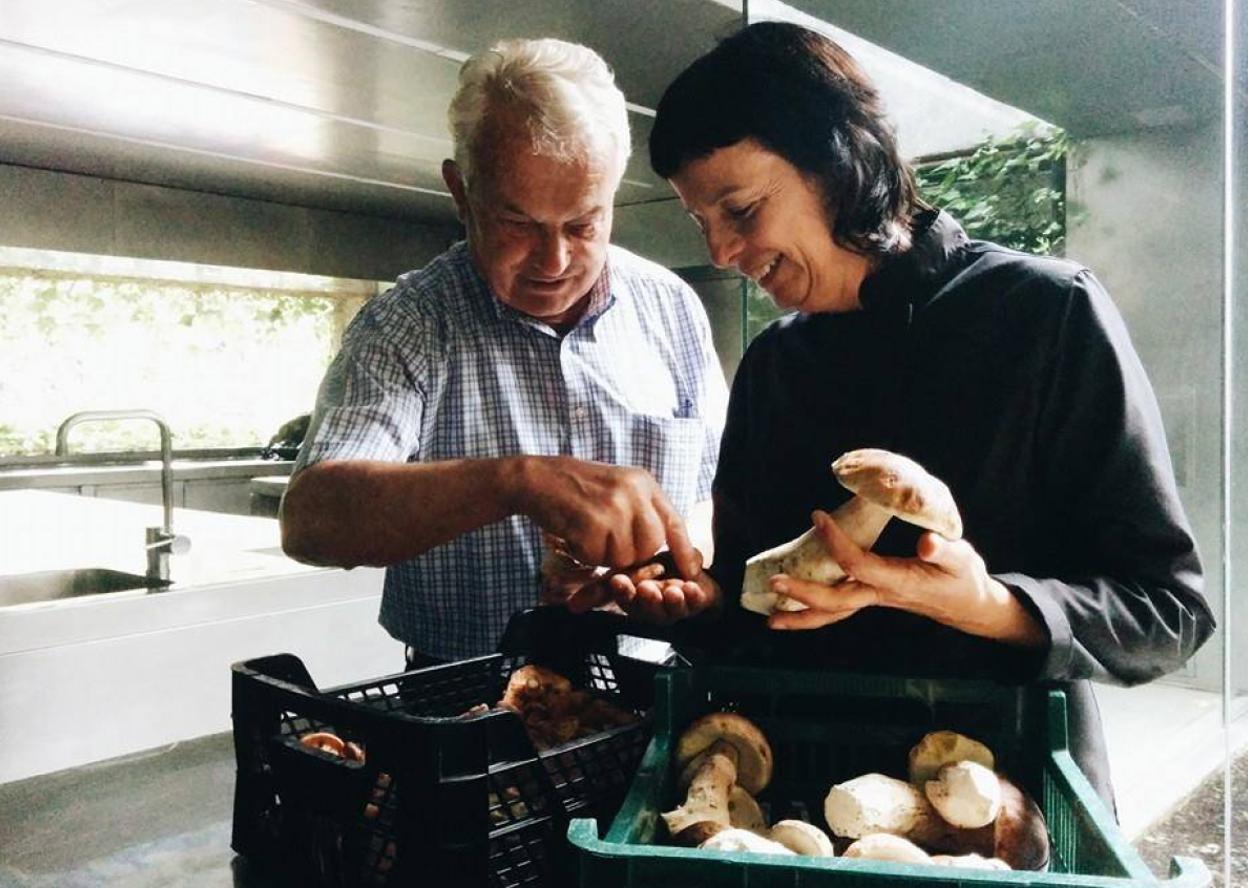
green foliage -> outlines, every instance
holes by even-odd
[[[1064,249],[1066,227],[1065,164],[1070,142],[1063,131],[1041,137],[1033,128],[1024,128],[1014,139],[987,138],[969,152],[916,167],[915,173],[921,194],[928,203],[946,211],[959,221],[972,238],[990,241],[1010,248],[1036,254],[1060,255]],[[746,295],[745,337],[747,342],[782,313],[763,290],[751,281],[745,281]]]
[[[311,408],[318,382],[334,350],[344,316],[337,295],[320,293],[296,293],[221,285],[113,278],[0,268],[0,457],[50,453],[57,424],[71,413],[86,409],[150,408],[166,416],[174,433],[175,449],[262,446],[282,422]],[[72,432],[73,451],[157,450],[159,438],[150,423],[127,421],[83,425]]]
[[[960,222],[972,238],[990,241],[1011,248],[1035,254],[1060,255],[1065,247],[1065,203],[1064,174],[1069,142],[1064,133],[1040,137],[1030,128],[1011,140],[984,139],[971,153],[919,166],[915,171],[922,196],[932,205],[945,210]]]

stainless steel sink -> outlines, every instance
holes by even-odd
[[[0,606],[46,601],[135,589],[158,589],[167,586],[169,582],[140,575],[102,568],[83,568],[77,569],[46,571],[0,576]]]

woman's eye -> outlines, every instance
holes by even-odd
[[[726,207],[726,211],[733,219],[747,219],[752,216],[759,203],[757,201],[740,207]]]

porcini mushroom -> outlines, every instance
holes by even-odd
[[[905,838],[889,833],[872,833],[862,837],[848,846],[842,856],[851,859],[864,859],[917,864],[928,864],[932,860],[925,851]]]
[[[888,833],[904,837],[924,820],[935,816],[923,794],[908,782],[879,773],[868,773],[831,787],[825,799],[824,812],[827,824],[832,833],[843,838],[857,839],[875,833]]]
[[[829,837],[819,828],[805,821],[787,818],[776,823],[768,833],[768,838],[782,845],[801,856],[835,856],[834,847]]]
[[[714,712],[695,719],[679,738],[675,752],[678,773],[688,773],[686,769],[697,756],[706,751],[717,741],[729,742],[736,750],[738,774],[736,782],[752,795],[757,795],[770,783],[773,769],[772,751],[766,738],[758,727],[744,716],[729,712]]]
[[[958,827],[937,816],[921,818],[907,834],[912,840],[934,852],[951,855],[977,854],[986,858],[997,858],[1016,870],[1041,870],[1047,866],[1050,858],[1050,842],[1043,814],[1032,798],[1009,779],[998,773],[996,777],[1000,788],[1000,811],[991,823],[976,829]]]
[[[932,855],[931,863],[944,866],[983,870],[1009,871],[1011,867],[1005,862],[997,858],[986,858],[978,854],[971,853],[963,855]]]
[[[962,522],[951,493],[946,485],[913,460],[889,451],[877,449],[860,449],[844,453],[833,462],[832,469],[838,481],[856,495],[832,513],[831,518],[861,548],[870,550],[890,518],[897,517],[955,540],[962,536]],[[845,572],[832,558],[817,529],[813,528],[795,539],[755,555],[747,561],[740,602],[743,608],[767,615],[777,610],[804,610],[806,605],[771,592],[767,581],[780,572],[796,578],[832,585],[845,577]]]
[[[770,782],[772,770],[772,753],[769,745],[759,728],[744,717],[734,713],[711,713],[694,721],[681,736],[677,744],[674,763],[681,777],[678,786],[688,779],[686,798],[679,807],[661,815],[670,835],[680,844],[699,845],[713,835],[732,826],[733,789],[737,786],[748,794],[749,801]],[[744,799],[736,798],[739,819],[754,816],[761,822],[761,811],[742,811]]]
[[[696,846],[720,831],[730,826],[729,797],[737,776],[737,752],[731,744],[717,740],[695,774],[688,788],[685,801],[674,810],[660,814],[668,831],[674,840],[681,844]]]
[[[736,828],[728,828],[717,833],[699,844],[700,849],[728,852],[743,852],[771,854],[785,856],[794,856],[795,851],[778,842],[748,830]]]
[[[734,828],[740,828],[763,834],[767,832],[767,823],[761,808],[753,796],[740,785],[734,785],[731,790],[728,801],[729,817],[729,825]]]
[[[928,733],[910,750],[908,757],[908,771],[911,782],[921,788],[930,780],[934,779],[941,768],[948,764],[967,760],[975,762],[992,771],[995,767],[995,758],[990,749],[982,743],[965,735],[949,730],[941,730]]]
[[[939,771],[935,780],[926,781],[924,790],[926,797],[942,818],[952,825],[964,828],[975,829],[988,825],[996,819],[1001,807],[1001,793],[1000,782],[993,771],[976,762],[968,760],[944,765]]]

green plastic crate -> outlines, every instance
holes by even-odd
[[[1086,886],[1090,888],[1198,888],[1212,883],[1209,869],[1198,859],[1175,857],[1168,880],[1158,880],[1122,835],[1113,818],[1070,755],[1067,745],[1065,696],[1060,690],[1002,685],[985,681],[936,680],[711,666],[656,675],[655,732],[622,807],[601,839],[594,820],[573,819],[567,834],[575,852],[579,884],[585,888],[713,888],[789,888],[918,885],[928,888],[956,886]],[[1032,794],[1045,814],[1051,838],[1051,864],[1046,872],[980,871],[868,861],[733,854],[667,846],[659,813],[678,804],[668,757],[687,723],[710,710],[736,710],[759,724],[774,748],[776,766],[772,784],[759,797],[771,811],[771,822],[796,815],[824,828],[822,801],[830,785],[873,770],[904,778],[908,749],[929,730],[954,729],[981,740],[994,751],[999,767]]]

